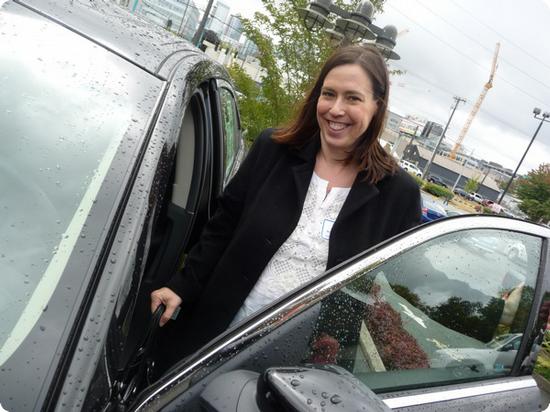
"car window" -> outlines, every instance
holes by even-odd
[[[236,370],[252,371],[262,374],[267,368],[288,366],[337,365],[344,368],[375,392],[390,394],[404,389],[427,388],[507,376],[516,360],[531,310],[541,257],[542,238],[504,230],[469,229],[440,236],[394,256],[372,269],[359,265],[351,271],[365,270],[362,275],[319,300],[315,295],[322,289],[319,283],[306,295],[299,291],[286,297],[286,301],[297,299],[292,309],[274,317],[262,318],[262,314],[234,328],[251,328],[236,340],[230,340],[234,330],[221,337],[222,349],[206,357],[203,365],[194,370],[191,364],[210,351],[211,346],[188,361],[182,388],[191,388],[176,397],[168,389],[163,396],[173,400],[171,410],[191,410],[198,407],[198,395],[208,382],[223,373]],[[323,288],[333,288],[343,280],[342,273],[337,271],[321,282]],[[522,244],[526,251],[521,259],[508,257],[508,245]]]
[[[317,327],[310,344],[308,360],[339,364],[347,369],[373,390],[384,392],[405,388],[430,386],[457,381],[485,379],[510,374],[528,318],[531,307],[539,264],[541,240],[527,235],[489,230],[478,230],[447,235],[426,243],[387,262],[373,273],[359,279],[323,301]],[[531,254],[519,259],[509,257],[510,245],[522,244]]]
[[[225,174],[226,178],[230,175],[239,149],[239,129],[238,118],[235,100],[232,93],[226,88],[222,87],[220,90],[220,96],[222,109],[224,141],[224,154]]]
[[[0,209],[2,218],[0,225],[0,272],[3,278],[0,293],[0,365],[10,357],[43,314],[47,316],[48,301],[55,291],[72,254],[84,260],[71,279],[77,281],[85,276],[95,251],[101,248],[97,243],[113,206],[118,189],[146,128],[149,115],[162,88],[163,82],[93,43],[50,21],[21,9],[6,22],[1,14],[2,40],[0,44],[0,123],[3,137],[0,153]],[[64,316],[68,316],[79,290],[63,282],[63,289],[66,293],[66,313],[56,319],[56,327],[61,330]],[[86,229],[86,222],[97,203],[104,211],[94,215],[100,220]],[[108,190],[100,191],[107,177],[116,171],[120,175],[111,181]]]

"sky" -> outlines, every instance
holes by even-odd
[[[392,77],[389,109],[402,115],[413,115],[445,125],[450,115],[455,95],[467,100],[459,105],[446,134],[448,143],[453,144],[489,77],[496,43],[501,42],[498,63],[492,87],[488,93],[464,140],[463,146],[476,157],[499,163],[508,168],[515,169],[540,121],[533,117],[533,108],[538,107],[543,111],[550,111],[550,47],[547,43],[550,36],[550,0],[526,0],[522,2],[507,0],[386,0],[383,12],[375,16],[374,23],[379,26],[394,24],[400,33],[395,50],[402,58],[398,61],[390,61],[390,69],[401,69],[405,74]],[[550,124],[543,124],[518,173],[523,174],[550,160]],[[244,0],[237,2],[228,2],[232,13],[250,17],[257,10],[262,10],[261,0]]]

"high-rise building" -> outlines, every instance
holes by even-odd
[[[207,21],[206,27],[221,36],[225,33],[226,23],[229,15],[230,7],[221,1],[217,1],[212,8],[210,15]]]
[[[247,56],[248,56],[258,57],[259,53],[259,50],[256,44],[252,41],[248,39],[247,38],[243,46],[239,51],[238,56],[241,60],[245,60]]]
[[[130,0],[127,7],[133,12],[156,24],[169,29],[174,32],[180,33],[184,38],[190,40],[198,27],[200,14],[199,10],[192,0]]]
[[[243,29],[240,17],[236,15],[231,15],[227,21],[225,29],[224,35],[233,40],[238,42],[242,34]]]
[[[420,137],[425,140],[425,145],[430,148],[435,148],[443,132],[443,126],[435,122],[429,121],[425,124]]]

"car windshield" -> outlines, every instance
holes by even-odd
[[[158,95],[162,82],[95,44],[44,18],[38,17],[12,4],[10,12],[0,15],[0,121],[3,138],[0,154],[0,209],[2,213],[0,236],[0,273],[2,277],[0,292],[0,366],[10,357],[46,310],[50,299],[72,254],[89,254],[91,260],[96,245],[91,240],[77,252],[74,245],[85,242],[83,229],[106,176],[112,168],[114,160],[124,150],[130,135],[139,136],[139,130],[144,130],[151,104],[143,104],[152,95]],[[81,268],[81,276],[89,270],[86,266]]]

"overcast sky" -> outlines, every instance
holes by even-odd
[[[447,133],[451,145],[459,134],[473,106],[489,77],[495,45],[501,43],[498,66],[493,84],[469,130],[464,142],[465,147],[477,157],[497,162],[514,170],[540,121],[533,118],[532,110],[535,106],[550,112],[550,5],[550,0],[483,0],[387,0],[383,12],[375,17],[375,25],[395,24],[401,33],[395,50],[401,55],[401,60],[390,63],[390,67],[404,70],[407,74],[393,77],[389,109],[403,115],[416,115],[445,125],[450,114],[454,95],[465,98],[468,102],[459,105]],[[550,124],[544,124],[521,167],[520,173],[525,173],[544,162],[550,162]],[[237,2],[229,2],[232,13],[240,13],[249,17],[261,7],[261,0],[246,0]]]

